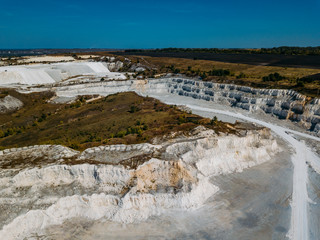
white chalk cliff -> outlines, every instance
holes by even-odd
[[[164,142],[158,145],[146,144],[104,146],[88,149],[82,153],[59,146],[46,145],[5,150],[0,152],[2,163],[8,163],[12,159],[33,160],[43,156],[42,167],[30,164],[13,166],[3,170],[0,177],[0,202],[2,206],[7,206],[10,210],[2,221],[0,235],[0,239],[23,239],[35,233],[40,233],[50,226],[63,224],[64,221],[74,218],[84,218],[92,220],[97,220],[101,219],[124,223],[138,222],[172,209],[190,210],[199,208],[220,189],[210,180],[211,176],[240,172],[246,169],[270,160],[281,150],[276,141],[267,129],[255,130],[248,131],[244,136],[228,135],[217,136],[214,131],[198,128],[197,133],[190,137],[182,137]],[[150,157],[141,164],[133,168],[129,163],[131,158],[136,158],[142,155]],[[86,159],[94,160],[95,164],[77,163]]]

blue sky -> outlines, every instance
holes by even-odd
[[[152,48],[175,47],[206,47],[229,48],[237,47],[246,48],[270,47],[287,45],[292,46],[320,46],[320,0],[275,0],[245,0],[241,1],[231,0],[214,1],[204,0],[191,1],[185,0],[164,0],[160,1],[146,0],[123,0],[119,1],[97,0],[36,0],[32,1],[22,0],[0,0],[0,48]]]

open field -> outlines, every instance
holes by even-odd
[[[214,54],[216,53],[196,52],[149,52],[113,52],[114,54],[119,55],[127,55],[125,56],[135,55],[155,57],[180,58],[192,59],[207,60],[222,62],[236,63],[243,64],[257,65],[268,66],[291,67],[300,68],[313,68],[320,69],[320,56],[291,55],[269,54],[248,54],[222,53]]]
[[[204,80],[209,81],[231,83],[261,88],[270,88],[293,89],[308,96],[316,97],[319,96],[320,83],[319,76],[311,80],[303,80],[303,78],[309,78],[309,76],[315,75],[320,73],[320,69],[290,67],[268,66],[224,62],[208,60],[196,60],[184,58],[139,56],[129,56],[132,60],[148,65],[153,69],[157,68],[157,71],[151,70],[152,74],[175,72],[185,74],[188,76],[201,76]],[[278,72],[283,79],[275,81],[263,81],[263,77],[267,76]],[[231,73],[226,76],[210,76],[210,71],[214,70],[227,70]]]

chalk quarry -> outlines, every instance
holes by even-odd
[[[125,239],[129,237],[136,239],[146,238],[189,239],[318,239],[320,233],[318,228],[320,209],[318,194],[320,159],[315,152],[319,149],[320,123],[320,100],[308,98],[292,90],[258,89],[230,84],[221,84],[186,78],[182,76],[140,80],[127,78],[125,74],[111,71],[121,68],[121,63],[77,62],[43,64],[0,67],[0,86],[18,89],[22,93],[51,90],[56,93],[51,102],[70,102],[80,95],[98,95],[105,96],[120,92],[133,91],[143,96],[150,96],[166,102],[181,105],[206,117],[226,115],[234,120],[254,123],[253,127],[234,134],[220,134],[200,126],[192,131],[189,136],[181,135],[171,138],[155,139],[152,143],[101,146],[87,149],[81,152],[58,145],[27,146],[0,151],[0,239]],[[14,111],[23,107],[23,103],[11,96],[0,99],[0,112]]]
[[[93,220],[104,219],[124,223],[130,223],[142,221],[154,215],[159,215],[171,209],[193,210],[201,207],[207,199],[220,189],[209,181],[209,177],[241,172],[246,169],[271,160],[281,149],[275,140],[267,129],[248,131],[245,136],[223,136],[218,138],[214,131],[198,128],[192,137],[183,137],[164,142],[159,145],[146,144],[105,146],[88,149],[81,153],[61,146],[42,145],[8,150],[0,152],[2,165],[7,167],[1,171],[0,185],[2,214],[0,219],[3,227],[0,233],[1,239],[23,239],[45,230],[48,226],[61,224],[66,220],[74,218],[85,218]],[[22,159],[30,164],[20,165],[11,165],[7,163]],[[144,162],[136,166],[132,166],[134,159],[144,156]],[[94,161],[95,164],[78,164],[81,160]],[[42,158],[41,162],[33,162],[38,158]]]
[[[143,96],[171,95],[183,96],[192,98],[196,100],[202,100],[241,109],[250,112],[262,112],[281,120],[288,120],[307,130],[320,135],[320,99],[309,99],[305,96],[298,93],[292,90],[268,89],[256,89],[254,88],[229,84],[221,84],[183,78],[164,78],[160,79],[140,80],[130,80],[86,83],[75,85],[60,86],[55,88],[57,96],[66,97],[88,94],[100,94],[105,96],[119,92],[134,91]],[[40,90],[35,88],[32,91]]]

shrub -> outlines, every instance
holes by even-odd
[[[229,76],[231,74],[230,70],[220,69],[214,69],[210,71],[207,73],[211,76]]]
[[[140,111],[140,110],[137,106],[133,105],[131,105],[129,112],[132,113],[134,113]]]
[[[285,77],[280,75],[280,74],[276,72],[272,74],[267,75],[269,76],[265,76],[261,79],[265,82],[268,81],[276,82],[274,81],[279,81],[285,79]]]
[[[124,137],[126,135],[126,131],[122,131],[124,130],[120,131],[115,135],[115,137],[120,138]]]
[[[240,74],[236,76],[237,79],[246,78],[246,76],[242,71]]]
[[[215,116],[211,119],[210,124],[211,125],[216,125],[218,121],[218,120],[216,116]]]
[[[81,147],[76,143],[72,143],[69,147],[75,150],[77,150]]]
[[[141,129],[138,129],[137,133],[139,137],[141,137],[143,132]]]
[[[303,81],[297,81],[296,87],[304,87],[305,85]]]

